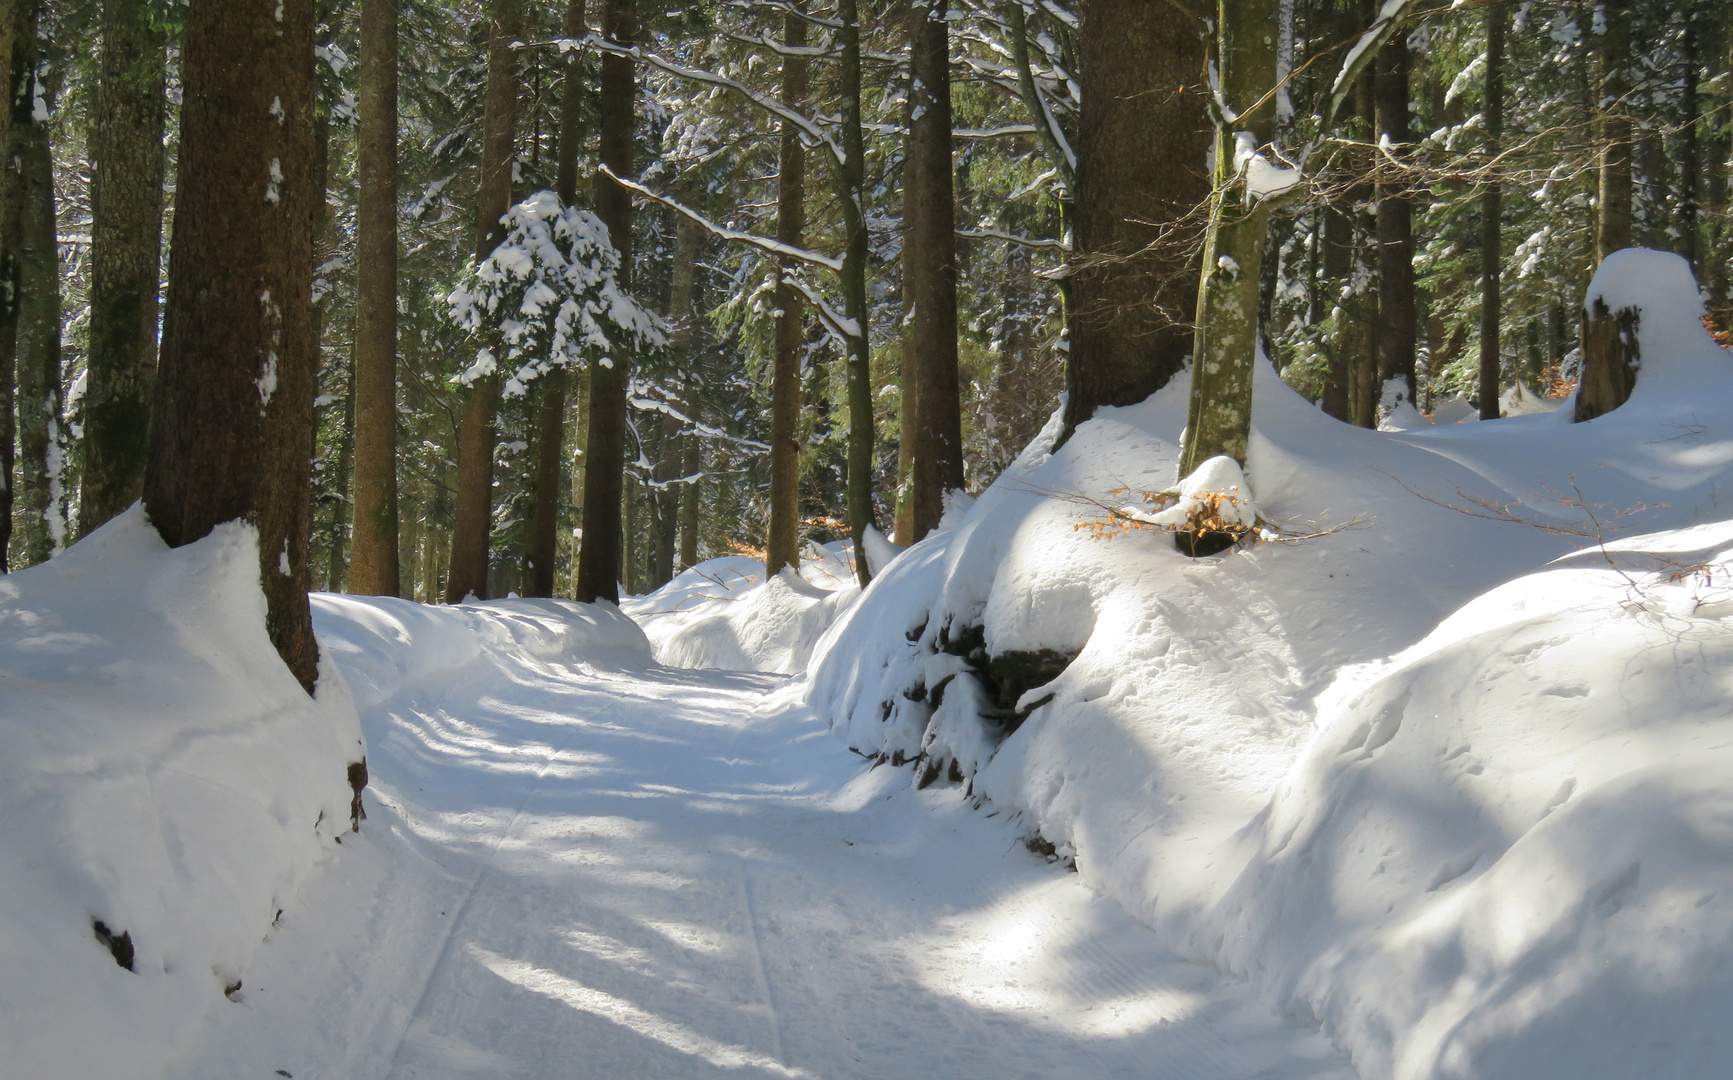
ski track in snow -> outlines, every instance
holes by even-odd
[[[1316,1034],[1286,1025],[1244,987],[1160,950],[1151,933],[1070,874],[1027,853],[1010,823],[971,808],[955,786],[910,791],[908,769],[865,769],[799,707],[779,676],[667,669],[640,662],[566,665],[528,659],[478,661],[402,692],[364,715],[374,782],[362,835],[350,838],[314,884],[294,899],[247,973],[239,1004],[219,1003],[173,1075],[194,1078],[386,1078],[528,1077],[1047,1078],[1353,1078],[1353,1069]]]

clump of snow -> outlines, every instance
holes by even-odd
[[[1120,512],[1132,520],[1172,530],[1198,527],[1200,522],[1209,522],[1211,527],[1224,526],[1251,529],[1258,523],[1258,512],[1249,486],[1237,461],[1227,455],[1218,455],[1207,460],[1174,487],[1158,494],[1174,498],[1173,504],[1152,514],[1134,506],[1123,507]]]
[[[1258,150],[1255,136],[1250,132],[1236,131],[1233,166],[1236,173],[1244,176],[1247,200],[1260,200],[1287,192],[1301,182],[1301,175],[1298,169],[1276,164]]]
[[[677,667],[761,671],[791,675],[804,670],[819,638],[858,595],[851,543],[842,541],[825,545],[807,544],[799,573],[787,567],[766,582],[763,561],[745,556],[724,556],[689,567],[658,591],[625,600],[620,607],[645,629],[659,663]]]
[[[0,1034],[8,1076],[163,1076],[207,1013],[247,994],[247,965],[297,888],[351,828],[347,767],[364,753],[355,705],[329,656],[322,656],[317,696],[309,698],[266,636],[256,532],[227,524],[197,543],[171,551],[136,506],[49,562],[0,578],[0,677],[7,693],[0,731],[0,967],[6,982]],[[125,936],[119,950],[98,939],[97,921],[112,940]],[[129,947],[132,971],[118,964]]]
[[[1689,393],[1691,384],[1725,369],[1729,361],[1703,325],[1704,304],[1687,260],[1674,253],[1630,247],[1608,256],[1598,268],[1585,295],[1584,310],[1592,312],[1598,304],[1615,313],[1634,307],[1638,312],[1639,377],[1632,396],[1656,394],[1673,395]]]
[[[1162,489],[1176,470],[1189,389],[1183,376],[1139,406],[1101,410],[1055,453],[1047,431],[956,525],[900,554],[825,635],[811,661],[807,703],[848,746],[877,759],[916,762],[915,778],[949,774],[1075,858],[1079,872],[1183,952],[1245,976],[1285,1013],[1315,1019],[1370,1077],[1722,1075],[1733,1063],[1719,1027],[1733,995],[1733,796],[1724,796],[1733,694],[1732,568],[1712,531],[1631,541],[1629,536],[1721,520],[1733,465],[1733,362],[1700,331],[1695,297],[1622,286],[1617,297],[1642,308],[1643,373],[1628,404],[1585,425],[1547,414],[1374,433],[1321,416],[1259,361],[1247,469],[1262,517],[1301,542],[1252,546],[1211,561],[1187,560],[1160,531],[1124,532],[1109,540],[1088,526],[1123,492]],[[1596,540],[1625,540],[1635,551],[1602,551]]]

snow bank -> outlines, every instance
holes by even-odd
[[[170,551],[136,506],[50,562],[0,578],[0,674],[7,698],[0,720],[0,966],[0,1039],[7,1075],[63,1078],[161,1076],[209,1009],[226,1007],[225,988],[244,996],[247,965],[288,897],[350,827],[348,765],[364,754],[356,712],[341,675],[323,658],[317,698],[308,697],[267,639],[255,533],[244,526],[223,526],[201,542]],[[98,941],[97,923],[121,945]]]
[[[767,583],[762,561],[744,556],[726,556],[691,566],[658,591],[625,600],[621,606],[648,634],[658,662],[675,667],[758,671],[791,674],[804,670],[819,638],[860,593],[853,574],[852,545],[845,541],[825,545],[807,544],[799,575],[787,567]]]
[[[1547,565],[1603,538],[1698,525],[1727,516],[1722,497],[1733,472],[1733,363],[1685,326],[1691,314],[1649,300],[1640,328],[1645,367],[1630,403],[1585,425],[1562,412],[1389,433],[1365,431],[1325,418],[1259,363],[1247,478],[1262,517],[1299,543],[1254,543],[1213,559],[1185,559],[1167,532],[1106,529],[1111,508],[1174,485],[1188,389],[1183,378],[1137,407],[1102,410],[1054,454],[1048,430],[954,527],[893,560],[818,646],[806,700],[849,747],[893,762],[915,760],[918,783],[953,777],[1023,821],[1177,949],[1246,976],[1289,1013],[1318,1019],[1370,1077],[1670,1076],[1733,1065],[1708,1017],[1733,1005],[1712,965],[1728,966],[1726,817],[1710,782],[1733,694],[1722,668],[1723,609],[1667,577],[1703,551],[1649,566]]]

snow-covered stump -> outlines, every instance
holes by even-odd
[[[1640,248],[1628,248],[1609,255],[1599,267],[1585,295],[1582,313],[1582,372],[1575,400],[1574,422],[1588,421],[1621,407],[1634,393],[1642,365],[1645,338],[1656,358],[1670,362],[1672,354],[1697,350],[1709,339],[1702,327],[1703,307],[1697,283],[1686,259],[1672,253]]]
[[[1601,296],[1591,296],[1582,313],[1582,375],[1575,403],[1574,422],[1583,422],[1612,411],[1627,401],[1636,382],[1640,360],[1638,333],[1641,319],[1640,308],[1633,305],[1611,310]]]

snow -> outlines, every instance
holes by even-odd
[[[1286,192],[1300,183],[1302,178],[1299,169],[1278,165],[1258,151],[1256,137],[1250,132],[1236,131],[1233,166],[1236,174],[1244,176],[1247,200],[1260,200]]]
[[[961,775],[961,788],[1075,856],[1081,874],[1182,953],[1247,979],[1273,1008],[1329,1033],[1365,1077],[1725,1075],[1733,1066],[1720,1021],[1733,1004],[1733,799],[1723,795],[1732,743],[1732,529],[1719,495],[1733,479],[1733,362],[1702,332],[1696,288],[1676,256],[1626,251],[1605,266],[1591,293],[1640,310],[1641,377],[1629,403],[1587,424],[1570,424],[1568,401],[1535,415],[1370,433],[1321,416],[1259,360],[1247,477],[1261,516],[1300,542],[1252,543],[1216,558],[1186,559],[1165,532],[1103,529],[1110,506],[1171,489],[1189,390],[1183,377],[1139,406],[1102,410],[1054,454],[1046,431],[957,526],[898,555],[827,634],[811,661],[806,701],[845,744],[873,758],[917,762],[916,781]]]
[[[191,1044],[207,1012],[225,1006],[225,988],[244,1001],[253,985],[252,961],[273,930],[276,913],[341,850],[334,842],[350,835],[348,765],[364,755],[357,715],[342,678],[325,657],[316,698],[309,698],[266,639],[256,534],[246,526],[224,526],[197,543],[170,551],[135,506],[55,559],[0,578],[0,674],[7,694],[0,725],[0,927],[0,1044],[7,1048],[1,1072],[11,1076],[110,1077],[157,1075]],[[96,938],[95,922],[132,946],[131,972]]]

